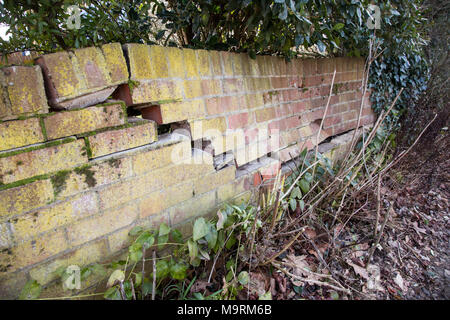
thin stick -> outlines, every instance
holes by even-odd
[[[327,286],[338,291],[340,291],[350,294],[350,291],[344,288],[338,287],[329,283],[325,282],[323,282],[311,279],[305,278],[300,277],[289,272],[283,268],[280,267],[275,264],[271,264],[273,265],[279,270],[286,274],[287,275],[295,279],[300,281],[307,282],[323,286]]]
[[[153,258],[153,275],[152,292],[152,300],[155,300],[156,282],[156,262],[155,264],[156,258],[156,252],[154,249],[152,254]]]
[[[145,248],[143,245],[142,250],[142,270],[141,275],[142,279],[141,290],[141,299],[144,300],[144,285],[145,267]]]
[[[327,114],[331,99],[332,93],[333,88],[336,74],[336,70],[335,68],[333,75],[329,93],[327,103],[322,120],[320,124],[316,140],[316,145],[315,152],[314,163],[317,159],[318,151],[319,147],[319,143],[320,135],[322,130],[323,124],[325,120]],[[316,166],[314,166],[312,176],[312,180],[314,179],[316,168]]]
[[[379,243],[386,224],[390,217],[392,206],[392,202],[389,206],[384,220],[379,233],[378,234],[376,241],[372,247],[371,248],[368,259],[366,265],[366,269],[367,269],[369,265],[375,250],[377,247]]]
[[[381,173],[378,177],[377,190],[377,211],[376,215],[375,228],[373,237],[376,238],[378,230],[379,219],[381,207],[381,194],[380,190],[381,184]]]

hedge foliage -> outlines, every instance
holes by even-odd
[[[389,0],[376,2],[380,9],[381,28],[373,31],[366,26],[370,17],[369,0],[332,0],[328,1],[308,0],[117,0],[110,1],[96,0],[82,1],[78,0],[5,0],[0,5],[0,22],[10,26],[11,37],[8,41],[0,40],[0,54],[20,50],[31,50],[46,52],[97,45],[109,42],[131,42],[167,45],[176,45],[185,47],[246,52],[252,57],[258,54],[282,55],[289,59],[312,48],[320,54],[332,56],[366,56],[368,52],[368,39],[375,36],[384,51],[373,65],[369,86],[374,90],[371,97],[374,108],[378,112],[387,106],[401,88],[405,88],[398,104],[392,123],[408,108],[425,88],[428,76],[428,67],[423,52],[426,21],[423,14],[422,0]],[[66,8],[76,4],[80,10],[80,29],[67,29],[67,21],[74,18]]]

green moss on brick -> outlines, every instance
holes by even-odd
[[[84,136],[85,144],[85,148],[87,155],[88,158],[92,158],[92,149],[91,149],[89,140],[87,136],[85,138]]]
[[[5,184],[1,182],[2,178],[0,175],[0,191],[12,188],[18,187],[24,185],[40,180],[48,179],[51,175],[50,174],[46,174],[44,175],[35,176],[30,178],[29,178],[13,182],[14,183]]]
[[[19,154],[28,152],[41,149],[52,147],[64,144],[75,141],[77,137],[69,137],[61,140],[57,140],[49,142],[39,145],[33,147],[25,148],[13,151],[0,153],[0,158],[3,158],[13,156]]]
[[[55,197],[65,188],[67,179],[72,171],[70,170],[62,170],[57,173],[51,177],[51,180],[53,187]]]
[[[88,165],[87,165],[80,167],[73,170],[79,175],[84,175],[84,179],[87,185],[91,188],[95,187],[97,183],[97,182],[94,176],[95,174],[96,173],[92,170],[92,166]]]

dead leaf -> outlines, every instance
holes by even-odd
[[[354,270],[356,274],[361,276],[363,278],[367,280],[369,279],[369,274],[368,276],[367,270],[355,264],[354,264],[349,260],[347,260],[347,264],[348,264],[353,267]]]
[[[393,279],[395,283],[399,286],[402,291],[405,291],[405,288],[403,279],[399,273],[397,273],[396,277]]]
[[[206,290],[208,286],[209,286],[213,283],[206,282],[208,281],[197,280],[192,286],[190,291],[192,292],[190,293],[194,293]]]
[[[313,239],[315,238],[317,234],[316,233],[313,228],[307,227],[304,232],[304,233],[309,239]]]

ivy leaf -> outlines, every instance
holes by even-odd
[[[188,268],[184,263],[180,262],[179,263],[173,264],[170,268],[170,274],[173,279],[178,280],[182,280],[186,278],[186,272]]]
[[[153,282],[152,282],[147,278],[145,278],[143,284],[142,288],[144,297],[152,293],[153,287]]]
[[[301,191],[299,187],[295,187],[292,191],[291,196],[291,198],[295,198],[300,199],[302,195]]]
[[[188,247],[190,259],[191,263],[198,255],[198,247],[197,243],[189,239],[187,245],[188,243]]]
[[[208,226],[204,218],[200,218],[195,221],[195,222],[193,230],[193,240],[196,241],[202,238],[207,234],[208,234],[209,230]]]
[[[301,179],[299,182],[299,185],[301,189],[301,190],[305,195],[310,189],[309,184],[305,179]]]
[[[238,276],[238,280],[240,284],[245,285],[249,283],[249,275],[247,271],[243,271],[241,272],[240,272]]]
[[[216,226],[217,230],[218,231],[222,229],[226,220],[227,216],[223,212],[219,210],[217,213],[218,219]]]
[[[171,232],[171,234],[172,238],[175,243],[183,243],[183,236],[181,232],[177,229],[173,229]]]
[[[104,298],[108,300],[121,300],[121,296],[119,291],[117,287],[112,287],[107,290],[104,295]]]
[[[260,296],[259,297],[258,301],[259,300],[272,300],[272,295],[270,291],[267,291],[267,292]]]
[[[302,200],[299,201],[300,208],[303,212],[304,210],[305,204],[306,203]]]
[[[211,249],[215,247],[218,238],[218,234],[217,231],[211,223],[210,225],[210,229],[209,233],[205,236],[205,238],[208,243],[208,247]]]
[[[116,281],[118,281],[123,282],[125,278],[125,275],[123,271],[121,270],[115,270],[110,276],[107,282],[107,287],[112,287]]]
[[[292,211],[295,211],[297,207],[297,200],[292,198],[289,200],[289,204]]]
[[[169,227],[164,223],[162,223],[159,228],[158,236],[163,236],[168,235],[170,231],[170,227]]]
[[[19,300],[28,300],[37,299],[41,293],[42,289],[41,285],[35,280],[31,280],[26,283],[19,296]]]
[[[131,236],[136,236],[143,231],[143,227],[139,226],[136,226],[130,230],[128,234]]]
[[[142,274],[140,273],[136,273],[135,276],[135,286],[139,286],[142,282]]]
[[[165,260],[158,260],[158,262],[156,264],[156,278],[158,279],[162,279],[166,277],[169,274],[170,270],[169,263]]]

